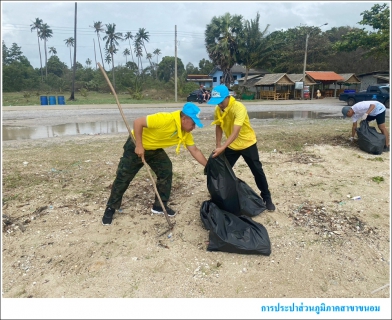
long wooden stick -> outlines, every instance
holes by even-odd
[[[101,65],[100,63],[97,63],[107,82],[116,100],[119,109],[121,114],[129,133],[129,135],[132,139],[136,147],[136,142],[134,136],[133,136],[129,125],[126,119],[116,93],[105,71]],[[146,168],[152,182],[155,192],[156,195],[160,203],[170,228],[171,230],[173,227],[173,225],[170,220],[167,213],[166,209],[161,199],[159,194],[154,180],[149,169],[149,167],[144,158],[145,157],[142,157],[142,161]]]

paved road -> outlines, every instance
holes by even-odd
[[[116,103],[108,105],[59,105],[37,106],[2,106],[2,126],[8,126],[37,127],[35,126],[59,125],[69,123],[81,123],[103,121],[111,121],[121,119],[121,114]],[[330,113],[337,116],[341,115],[341,108],[346,104],[335,98],[326,98],[318,100],[287,100],[273,101],[269,100],[255,101],[243,101],[249,112],[292,111],[309,111]],[[140,116],[157,112],[169,112],[177,110],[183,106],[184,102],[177,103],[149,104],[125,104],[121,106],[125,117],[130,121]],[[211,118],[213,113],[214,107],[206,104],[197,104],[201,110],[200,118]]]

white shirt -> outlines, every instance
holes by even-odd
[[[355,104],[350,108],[354,110],[354,114],[351,118],[353,123],[356,122],[361,119],[364,114],[366,113],[372,103],[376,106],[375,107],[371,113],[368,115],[372,116],[376,116],[386,110],[386,107],[381,103],[377,101],[371,100],[373,101],[362,101]]]

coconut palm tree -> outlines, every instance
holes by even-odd
[[[205,33],[205,41],[206,47],[209,57],[216,66],[219,66],[223,73],[222,81],[228,88],[234,80],[230,70],[234,65],[236,63],[241,63],[239,53],[239,44],[242,33],[242,15],[235,15],[231,16],[229,12],[223,16],[219,17],[213,17],[210,24],[207,25]]]
[[[66,45],[67,45],[68,48],[69,46],[70,52],[70,69],[72,69],[72,62],[71,47],[75,46],[74,45],[74,38],[72,37],[70,37],[64,40]]]
[[[86,64],[89,69],[90,67],[92,63],[92,62],[89,58],[86,60]]]
[[[144,28],[139,28],[139,30],[137,34],[135,36],[138,41],[143,47],[145,51],[146,55],[146,56],[150,63],[151,69],[153,68],[152,64],[151,59],[147,57],[148,54],[145,46],[144,42],[149,42],[149,32]]]
[[[42,59],[40,47],[40,42],[39,31],[41,27],[43,21],[41,20],[43,19],[36,18],[36,20],[30,25],[31,29],[31,33],[34,30],[36,30],[37,34],[38,44],[39,50],[40,62],[41,70],[40,68],[41,74],[41,79],[43,82],[43,74],[42,63]]]
[[[95,31],[97,34],[98,41],[100,52],[102,63],[103,69],[104,67],[104,61],[100,44],[100,37],[99,33],[105,31],[101,21],[96,21],[98,22],[94,22],[93,26],[91,27],[95,29]]]
[[[124,41],[127,40],[129,41],[130,51],[132,59],[133,62],[135,63],[133,56],[131,42],[130,40],[132,39],[133,41],[133,36],[131,32],[126,32],[124,37]]]
[[[39,37],[44,40],[45,59],[46,76],[47,78],[47,52],[46,43],[48,39],[49,38],[53,36],[53,32],[47,24],[46,23],[41,25],[41,28],[39,32]]]
[[[155,71],[156,75],[156,79],[157,79],[157,75],[158,61],[158,56],[161,54],[161,50],[157,48],[157,49],[154,50],[153,53],[156,57],[157,55],[157,61]]]
[[[134,42],[134,49],[135,55],[137,58],[138,64],[137,62],[138,68],[138,72],[139,76],[141,74],[141,70],[143,70],[142,62],[141,58],[143,57],[143,53],[142,46],[139,39],[135,39]]]
[[[56,55],[57,53],[57,52],[56,48],[52,46],[53,47],[49,47],[49,53],[53,55]]]
[[[158,56],[161,55],[161,50],[157,48],[157,49],[154,50],[153,53],[156,57],[157,55],[157,65],[158,63]]]
[[[115,23],[111,24],[106,24],[106,32],[105,30],[106,35],[107,36],[103,37],[104,42],[106,39],[106,41],[105,45],[107,50],[110,52],[112,65],[112,68],[113,86],[115,90],[115,86],[114,65],[114,54],[119,50],[115,47],[119,45],[119,40],[122,40],[122,34],[121,32],[117,32],[115,31],[116,25]]]
[[[126,61],[126,65],[127,63],[127,55],[128,57],[130,55],[130,51],[127,47],[123,52],[124,57],[125,55]]]

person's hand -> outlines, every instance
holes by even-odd
[[[353,142],[354,138],[355,137],[350,137],[349,140],[351,142]]]
[[[362,116],[362,120],[366,120],[368,116],[368,114],[366,113]]]
[[[215,158],[224,151],[225,148],[223,147],[220,147],[216,148],[213,152],[212,158]]]

